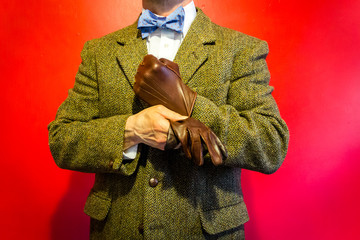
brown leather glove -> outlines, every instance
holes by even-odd
[[[187,86],[183,82],[180,76],[178,65],[175,63],[166,59],[158,59],[152,55],[146,55],[141,63],[135,76],[134,92],[140,98],[151,105],[162,105],[180,114],[187,116],[191,115],[196,98],[197,93],[193,91]],[[218,138],[209,128],[199,121],[191,118],[185,120],[176,122],[170,121],[170,125],[167,142],[165,148],[167,150],[180,147],[180,143],[187,158],[192,159],[197,165],[201,166],[204,162],[203,158],[204,144],[210,155],[214,165],[218,165],[222,163],[222,159],[227,157],[226,149]]]
[[[197,93],[192,90],[182,82],[180,75],[179,69],[177,64],[166,59],[158,59],[152,55],[146,55],[138,68],[135,78],[134,90],[136,95],[152,106],[155,105],[162,105],[173,111],[185,116],[190,116],[196,99]]]
[[[193,118],[189,117],[188,119],[177,121],[170,121],[170,125],[171,129],[177,140],[181,143],[182,149],[188,159],[192,159],[196,165],[201,166],[204,162],[203,156],[204,150],[204,143],[210,155],[212,162],[215,166],[223,164],[223,159],[227,159],[227,151],[225,147],[221,142],[217,136],[205,125],[201,122]],[[168,149],[168,143],[165,147],[165,149]],[[168,137],[169,140],[169,134]]]

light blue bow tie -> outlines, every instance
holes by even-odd
[[[155,15],[155,14],[148,10],[143,11],[143,12],[139,18],[137,28],[141,31],[142,35],[142,39],[147,37],[158,28],[169,29],[173,30],[179,33],[181,33],[183,29],[185,12],[182,6],[178,7],[173,13],[166,17],[160,17]]]

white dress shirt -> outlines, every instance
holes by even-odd
[[[185,11],[183,33],[178,33],[172,30],[159,28],[149,35],[146,40],[147,42],[147,46],[148,54],[151,54],[158,58],[165,58],[169,60],[173,61],[181,44],[187,33],[192,23],[196,16],[196,10],[195,5],[192,0],[190,3],[183,7]],[[124,159],[134,159],[136,156],[138,145],[134,145],[128,149],[123,152]]]

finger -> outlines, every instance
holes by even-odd
[[[189,137],[189,133],[186,127],[182,124],[178,122],[174,121],[170,121],[170,125],[177,139],[180,141],[182,149],[187,159],[192,159],[190,148]]]
[[[199,131],[199,129],[192,129],[195,131],[189,131],[191,147],[191,151],[192,159],[196,165],[201,166],[202,166],[204,162],[203,157],[203,149]]]
[[[228,156],[227,150],[225,146],[226,145],[223,145],[219,138],[216,136],[215,135],[216,139],[217,145],[218,146],[220,150],[222,155],[222,159],[225,160]]]
[[[185,157],[191,160],[192,158],[190,147],[188,144],[183,144],[182,142],[182,149],[185,155]]]
[[[167,135],[167,139],[165,147],[165,150],[175,149],[179,144],[179,140],[177,139],[173,130],[170,124],[169,130]]]
[[[221,154],[223,160],[225,160],[228,156],[226,147],[222,144],[221,140],[213,133],[210,133],[210,138],[211,136],[212,141],[216,143],[217,148]]]
[[[201,135],[202,139],[206,145],[213,164],[216,166],[221,165],[223,162],[222,157],[222,153],[218,144],[219,141],[221,145],[222,145],[219,139],[217,142],[217,136],[213,133],[208,131],[202,134]]]

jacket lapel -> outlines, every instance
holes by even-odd
[[[197,9],[197,15],[179,49],[174,60],[179,66],[181,72],[181,76],[184,82],[187,83],[198,69],[208,58],[209,48],[215,44],[215,36],[212,29],[212,21],[199,9]],[[137,27],[137,21],[132,25],[123,30],[117,41],[121,48],[121,51],[116,52],[117,59],[119,66],[124,73],[131,87],[133,88],[134,79],[138,66],[147,52],[146,40],[141,38],[141,34]]]
[[[194,74],[203,63],[208,59],[209,49],[211,47],[215,44],[215,36],[212,29],[212,24],[210,19],[199,9],[197,9],[197,15],[190,28],[178,51],[174,60],[179,66],[182,78],[185,83],[188,83]]]
[[[140,32],[137,28],[137,21],[134,24],[125,29],[127,30],[122,32],[117,41],[120,46],[121,50],[116,53],[117,60],[119,65],[121,69],[125,75],[131,87],[133,88],[135,74],[139,65],[147,53],[146,40],[141,38]]]

